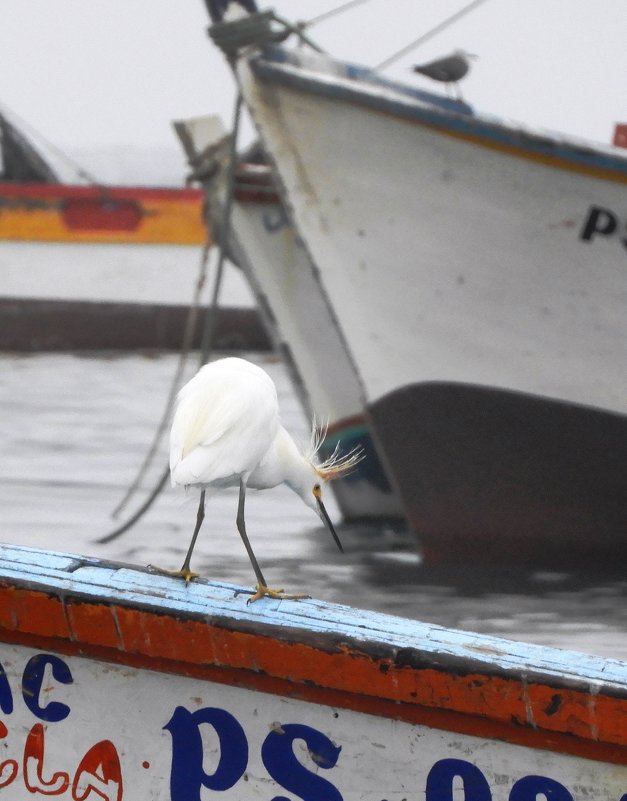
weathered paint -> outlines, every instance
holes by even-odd
[[[441,798],[459,775],[465,778],[467,799],[530,798],[549,789],[559,798],[570,792],[605,801],[619,801],[627,784],[627,768],[454,733],[344,709],[200,680],[71,657],[58,658],[48,652],[17,646],[3,646],[2,659],[13,709],[5,718],[8,744],[2,773],[14,799],[27,798],[37,788],[51,790],[52,781],[62,797],[82,798],[91,784],[107,801],[120,801],[124,798],[197,799],[203,785],[224,799],[273,798],[288,792],[304,799],[340,799]]]
[[[297,90],[328,97],[339,102],[362,106],[378,112],[409,119],[437,130],[443,134],[530,161],[536,161],[556,169],[576,172],[620,183],[627,183],[627,162],[622,154],[618,154],[610,148],[560,135],[543,129],[535,129],[477,113],[464,102],[425,92],[410,85],[386,79],[370,68],[344,63],[302,50],[292,51],[277,47],[264,49],[263,58],[251,58],[254,71],[261,81],[277,82]]]
[[[300,49],[248,49],[234,62],[238,84],[275,171],[286,208],[318,275],[314,287],[326,300],[363,393],[363,406],[377,451],[427,559],[562,566],[626,561],[627,495],[620,453],[627,448],[627,385],[622,367],[627,359],[626,219],[623,200],[627,171],[624,151],[577,141],[472,112],[468,107],[443,106],[408,86],[385,80],[373,72]],[[461,394],[477,403],[454,404]],[[571,425],[577,416],[585,425]]]
[[[2,545],[0,554],[0,741],[3,745],[0,780],[16,801],[43,792],[74,800],[171,799],[178,801],[218,796],[227,799],[450,799],[463,782],[467,801],[509,800],[590,798],[619,801],[627,794],[627,665],[618,661],[501,640],[315,601],[262,601],[247,607],[247,589],[199,581],[190,584],[135,568],[67,555]]]
[[[627,411],[623,387],[607,380],[609,366],[625,363],[625,337],[621,336],[625,297],[623,185],[627,178],[627,160],[620,151],[583,145],[475,115],[446,112],[426,104],[410,92],[350,73],[342,63],[297,51],[283,64],[272,51],[237,63],[238,82],[267,151],[271,154],[292,220],[319,274],[319,288],[334,315],[369,404],[410,383],[455,382],[496,387],[584,404],[622,413]],[[514,158],[508,150],[519,148],[521,155]]]
[[[0,182],[0,239],[31,241],[149,243],[200,245],[206,241],[207,235],[202,212],[202,193],[195,189],[125,187],[75,186],[59,184],[21,184]]]

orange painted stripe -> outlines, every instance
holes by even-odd
[[[141,655],[97,646],[86,646],[80,642],[44,638],[19,632],[0,632],[1,640],[8,643],[55,652],[69,656],[78,656],[129,667],[173,674],[226,685],[353,711],[447,731],[506,742],[511,744],[561,753],[602,762],[627,765],[627,749],[625,745],[577,738],[567,734],[534,730],[524,726],[517,727],[478,716],[459,713],[435,707],[424,707],[417,704],[410,705],[378,698],[369,698],[328,688],[298,683],[291,679],[280,679],[257,672],[236,669],[225,666],[204,665],[155,658],[147,659]]]
[[[188,617],[180,617],[122,605],[62,598],[33,590],[0,587],[0,640],[144,668],[197,677],[224,683],[460,732],[627,765],[627,699],[613,696],[610,691],[588,692],[539,681],[526,684],[504,672],[494,675],[397,664],[389,658],[376,657],[349,643],[328,646],[323,638],[320,646],[299,642],[289,629],[280,638],[260,633],[229,628]]]
[[[20,185],[0,184],[0,239],[29,241],[140,243],[203,245],[208,237],[203,217],[203,196],[201,190],[187,189],[165,189],[76,187],[57,185]]]

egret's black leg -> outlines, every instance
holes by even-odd
[[[196,524],[188,550],[183,564],[180,570],[176,571],[168,570],[163,568],[152,566],[148,566],[160,573],[172,576],[184,578],[187,583],[200,574],[191,571],[190,565],[192,553],[204,518],[205,498],[205,490],[201,490],[200,499],[197,514]]]
[[[246,532],[244,511],[245,507],[245,502],[246,486],[242,478],[240,480],[240,486],[237,517],[236,522],[238,530],[250,560],[257,579],[256,591],[246,603],[251,603],[265,596],[267,596],[277,599],[297,599],[308,598],[309,596],[300,594],[296,595],[292,595],[284,594],[282,589],[273,589],[268,587],[262,572],[257,561],[251,546]]]
[[[201,492],[197,514],[196,524],[188,550],[183,564],[180,573],[185,579],[187,583],[194,577],[198,575],[191,571],[190,566],[192,553],[205,515],[205,492],[204,488]]]
[[[247,534],[245,524],[245,503],[246,485],[241,478],[240,483],[238,507],[236,522],[238,530],[250,560],[258,582],[263,586],[267,586],[266,582],[251,546]]]

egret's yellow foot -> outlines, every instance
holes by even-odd
[[[268,587],[264,584],[258,583],[255,588],[255,592],[247,601],[247,605],[256,601],[264,597],[268,597],[281,600],[289,600],[308,599],[312,596],[305,594],[287,594],[281,589],[276,589]]]
[[[184,566],[178,570],[171,570],[152,565],[148,565],[148,568],[153,571],[166,575],[178,578],[184,578],[186,585],[193,579],[200,576],[200,574],[192,571],[188,568]]]

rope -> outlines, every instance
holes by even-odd
[[[301,24],[294,24],[287,20],[273,13],[273,19],[283,25],[287,30],[287,36],[290,33],[294,33],[302,43],[306,44],[317,52],[322,53],[325,51],[320,47],[304,33],[304,27],[306,27],[307,23]]]
[[[166,429],[170,415],[192,345],[198,319],[201,295],[206,281],[207,267],[210,249],[210,244],[208,240],[203,247],[201,260],[193,298],[186,320],[182,343],[176,370],[172,380],[161,418],[151,444],[137,473],[122,499],[111,514],[115,520],[134,495],[142,481],[156,454]]]
[[[423,43],[442,31],[485,2],[487,0],[474,0],[449,17],[413,42],[374,67],[375,70],[383,70],[403,56]]]
[[[160,493],[167,480],[169,473],[169,467],[161,475],[158,481],[145,502],[132,516],[129,520],[115,530],[104,536],[94,541],[99,544],[106,544],[116,539],[121,535],[132,527],[145,513],[152,505]]]
[[[226,183],[226,194],[222,219],[219,232],[219,254],[211,300],[205,317],[199,363],[201,367],[209,360],[212,348],[216,316],[215,312],[218,304],[229,235],[232,203],[234,193],[235,173],[237,158],[237,141],[241,116],[242,98],[238,92],[235,106]],[[116,539],[131,528],[147,512],[159,495],[166,483],[170,468],[166,468],[160,476],[155,486],[147,499],[131,518],[113,531],[95,541],[99,544],[106,544]],[[175,394],[173,381],[168,400],[168,404],[159,428],[164,429],[171,410],[171,400]],[[155,441],[161,436],[162,430],[157,432]]]
[[[215,312],[222,280],[230,229],[231,214],[235,180],[235,174],[237,159],[237,141],[240,124],[243,99],[239,91],[236,98],[234,111],[227,172],[226,177],[226,194],[219,236],[220,245],[215,280],[211,302],[207,309],[201,343],[201,350],[199,363],[200,367],[209,360],[215,330],[216,316]]]
[[[128,491],[124,501],[134,493],[140,480],[155,454],[168,422],[175,397],[179,387],[180,379],[188,353],[179,360],[178,368],[172,384],[165,410],[158,429],[153,440],[152,446],[133,485]],[[100,544],[105,544],[111,542],[133,527],[151,507],[158,497],[166,484],[170,472],[169,465],[167,465],[146,500],[128,520],[112,532],[96,540]],[[217,306],[222,276],[222,272],[216,272],[212,294],[212,300],[207,314]],[[211,336],[201,352],[201,365],[207,359],[211,348]],[[198,309],[186,332],[194,332]],[[120,510],[126,503],[121,503],[116,511]],[[188,318],[188,324],[191,318],[191,314]]]
[[[369,2],[369,0],[350,0],[337,7],[312,18],[301,24],[305,28],[310,27],[331,18],[365,2]]]
[[[305,24],[294,24],[270,11],[266,11],[248,15],[235,21],[225,22],[215,22],[209,29],[209,34],[213,42],[224,52],[231,63],[241,49],[250,45],[260,46],[268,44],[275,44],[286,40],[292,32],[303,42],[318,52],[322,52],[321,48],[306,36],[303,31]],[[277,22],[282,26],[282,30],[272,29],[272,22]]]

